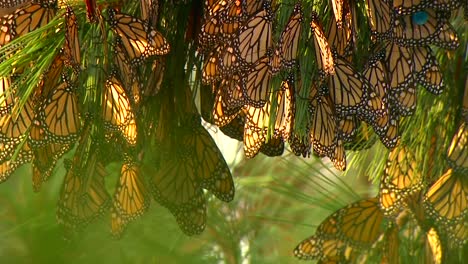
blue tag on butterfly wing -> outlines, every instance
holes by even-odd
[[[429,18],[429,14],[425,11],[419,11],[412,14],[412,19],[413,23],[417,24],[418,25],[423,25],[427,22]]]

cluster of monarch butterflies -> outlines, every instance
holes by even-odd
[[[374,262],[379,261],[372,258],[372,251],[379,252],[380,261],[384,263],[390,262],[399,263],[401,249],[399,244],[406,239],[418,240],[422,249],[426,243],[431,246],[425,249],[427,253],[425,263],[438,263],[457,261],[456,253],[453,257],[448,250],[462,247],[468,239],[468,168],[468,79],[467,79],[463,101],[461,119],[447,148],[446,157],[448,166],[443,174],[437,176],[433,179],[427,176],[431,173],[424,170],[424,162],[417,162],[417,151],[401,144],[390,152],[380,185],[379,192],[376,197],[360,200],[338,210],[323,221],[318,227],[314,235],[301,242],[294,250],[295,257],[306,260],[315,259],[322,263],[362,263],[367,261]],[[408,235],[408,231],[423,233],[419,236]],[[434,161],[430,160],[429,165]]]
[[[452,251],[464,247],[468,239],[468,128],[468,77],[465,72],[462,76],[466,81],[461,81],[463,94],[453,135],[447,135],[447,123],[441,124],[432,140],[430,153],[423,153],[428,159],[422,158],[417,146],[410,146],[405,142],[401,142],[389,152],[383,175],[380,180],[379,192],[376,197],[361,200],[345,206],[326,218],[318,227],[314,235],[301,242],[294,250],[295,257],[306,260],[316,259],[320,263],[361,263],[365,262],[398,263],[402,260],[403,240],[416,240],[426,251],[425,263],[448,263],[460,261]],[[442,148],[446,166],[442,173],[434,172],[433,167],[437,141],[447,137],[451,139]],[[376,260],[371,252],[379,252]],[[405,13],[402,8],[398,13]],[[412,232],[421,233],[415,236]]]
[[[451,13],[459,9],[462,1],[414,1],[368,0],[365,6],[374,50],[362,71],[357,66],[354,41],[358,33],[355,2],[330,0],[333,12],[325,27],[315,12],[305,13],[301,2],[294,5],[284,27],[275,35],[277,2],[243,0],[239,1],[205,0],[203,7],[203,21],[198,39],[198,53],[202,56],[201,114],[205,120],[219,126],[224,133],[243,142],[246,156],[252,159],[259,151],[270,156],[282,155],[287,141],[296,155],[328,156],[338,170],[346,169],[345,147],[354,142],[358,128],[370,125],[386,147],[392,149],[382,182],[379,197],[361,201],[339,211],[326,220],[315,236],[301,244],[295,252],[300,258],[317,258],[321,260],[350,260],[355,252],[374,243],[384,230],[377,228],[367,233],[362,231],[392,219],[408,206],[408,199],[429,186],[423,193],[424,210],[458,245],[466,241],[466,195],[467,133],[466,122],[462,122],[448,151],[450,169],[433,184],[426,183],[412,160],[413,155],[403,146],[398,147],[400,117],[411,115],[416,107],[416,88],[419,84],[435,95],[441,93],[444,85],[438,63],[429,45],[451,50],[459,46],[458,35],[448,21]],[[211,137],[201,124],[189,88],[154,85],[148,89],[146,82],[159,83],[164,77],[164,58],[173,47],[156,28],[160,6],[157,0],[142,0],[138,8],[143,12],[141,18],[121,12],[120,6],[97,5],[95,0],[86,0],[86,11],[74,1],[35,0],[31,1],[10,1],[0,8],[19,8],[0,18],[0,48],[56,20],[60,28],[49,29],[62,36],[61,49],[55,53],[35,90],[29,91],[26,102],[18,99],[24,92],[18,86],[26,69],[15,68],[10,76],[1,76],[0,99],[0,180],[5,181],[21,165],[31,162],[33,169],[33,184],[36,191],[51,176],[59,160],[73,148],[73,156],[64,160],[67,171],[61,191],[57,216],[60,223],[72,230],[80,228],[111,209],[111,231],[118,237],[129,222],[147,211],[150,203],[149,194],[171,211],[183,231],[190,235],[202,232],[206,224],[206,189],[223,201],[231,201],[234,195],[234,184],[227,165]],[[105,185],[107,164],[120,161],[121,168],[114,195],[110,196]],[[144,102],[157,93],[159,100],[156,112]],[[148,143],[158,153],[142,152],[142,145]],[[303,50],[312,51],[312,61],[304,61]],[[303,69],[310,62],[318,71],[304,73]],[[149,156],[153,167],[149,168],[142,161]],[[299,116],[305,116],[305,124],[296,125]],[[306,113],[300,113],[298,105],[305,105]],[[148,67],[152,72],[144,76]]]
[[[31,1],[11,6],[20,7],[0,18],[0,47],[9,48],[9,43],[57,20],[61,21],[52,31],[60,35],[63,42],[42,74],[39,82],[25,103],[21,102],[19,85],[24,68],[15,68],[11,75],[1,77],[0,90],[0,137],[1,147],[0,182],[6,181],[17,168],[26,163],[32,163],[33,189],[39,191],[42,185],[54,172],[59,161],[63,156],[66,171],[58,204],[57,219],[70,233],[79,230],[95,219],[110,211],[112,234],[120,236],[129,222],[146,212],[150,204],[150,193],[154,193],[154,198],[173,213],[182,230],[189,235],[201,233],[206,225],[206,203],[203,189],[209,189],[222,201],[231,201],[234,195],[234,184],[228,167],[215,143],[202,125],[199,116],[192,111],[184,122],[187,126],[180,133],[175,131],[181,128],[166,124],[170,129],[140,135],[138,131],[148,131],[143,122],[143,96],[158,94],[157,88],[147,92],[142,86],[141,74],[146,62],[155,62],[151,66],[157,80],[161,78],[160,56],[168,54],[171,48],[165,37],[153,26],[156,20],[158,1],[141,0],[142,19],[119,11],[119,6],[97,6],[95,1],[86,1],[86,13],[83,7],[70,1]],[[157,169],[146,174],[140,145],[148,134],[158,142],[171,142],[156,150],[166,154]],[[105,181],[111,177],[105,167],[116,162],[121,166],[113,196],[109,194]],[[99,35],[95,43],[82,37],[87,34]],[[175,155],[168,155],[175,149],[180,149],[176,144],[186,149]],[[177,140],[168,139],[170,133],[178,135]],[[97,50],[86,49],[85,45],[98,46]],[[96,67],[104,73],[104,78],[99,78]],[[106,50],[104,58],[96,53]],[[27,44],[19,42],[20,47]]]
[[[220,127],[224,134],[244,142],[245,157],[252,158],[260,151],[270,156],[281,155],[287,140],[294,154],[307,156],[312,152],[320,157],[328,156],[338,170],[346,169],[345,147],[353,146],[361,127],[371,126],[384,145],[391,149],[395,147],[400,136],[399,125],[400,117],[412,115],[416,107],[416,86],[421,85],[434,94],[440,94],[444,88],[443,77],[429,44],[451,50],[460,46],[457,33],[448,21],[452,10],[456,10],[460,5],[460,1],[450,1],[446,4],[434,4],[427,0],[414,5],[381,0],[368,0],[366,8],[373,51],[362,71],[358,71],[353,62],[354,37],[357,31],[356,7],[346,1],[331,1],[333,9],[328,25],[323,26],[316,13],[312,11],[310,25],[317,72],[305,78],[300,66],[307,63],[301,53],[301,41],[306,19],[300,2],[295,5],[277,41],[273,40],[274,3],[267,1],[238,1],[206,0],[205,4],[204,17],[200,35],[200,50],[203,55],[202,81],[207,85],[201,88],[202,104],[202,114],[206,120]],[[305,99],[308,106],[304,131],[297,131],[300,115],[296,106]],[[302,87],[304,78],[313,79],[310,87]],[[275,79],[283,80],[275,83]]]

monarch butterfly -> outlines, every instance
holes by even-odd
[[[303,156],[304,158],[310,156],[311,143],[309,141],[309,137],[301,137],[296,133],[293,130],[292,132],[289,139],[289,144],[292,152],[297,156]]]
[[[327,76],[335,74],[334,58],[326,37],[325,36],[321,25],[318,18],[318,14],[312,11],[312,19],[310,24],[313,34],[314,45],[317,64],[318,69],[321,80],[324,80]]]
[[[462,121],[452,139],[451,143],[448,149],[447,153],[449,164],[455,170],[463,171],[468,172],[468,127],[467,122]]]
[[[390,83],[389,78],[389,73],[385,65],[382,61],[385,55],[385,52],[379,52],[370,59],[364,72],[365,78],[369,81],[371,94],[370,96],[372,103],[372,98],[376,98],[373,109],[381,108],[381,116],[370,123],[383,144],[390,149],[394,148],[399,138],[398,128],[399,126],[399,116],[394,106],[389,104]]]
[[[366,8],[369,23],[371,30],[371,38],[377,41],[390,38],[393,29],[394,21],[394,17],[393,12],[391,9],[390,4],[383,0],[367,0],[367,10]]]
[[[334,109],[333,104],[329,96],[319,94],[316,87],[314,85],[311,89],[311,94],[309,97],[309,111],[311,116],[309,137],[312,144],[312,148],[317,155],[322,156],[328,156],[338,170],[344,170],[346,166],[346,159],[342,140],[338,138],[338,130],[335,110]]]
[[[396,148],[390,152],[384,172],[383,178],[381,179],[379,191],[379,203],[383,211],[386,216],[394,216],[399,212],[407,197],[420,190],[424,185],[424,178],[421,169],[416,161],[415,154],[410,151],[409,148],[402,145],[401,147]]]
[[[249,72],[244,76],[243,75],[242,93],[247,105],[254,107],[259,108],[263,107],[269,98],[271,86],[271,80],[270,61],[268,57],[263,57],[254,64]]]
[[[412,54],[409,47],[403,47],[391,42],[387,42],[385,48],[385,60],[384,58],[385,65],[389,73],[389,82],[390,88],[389,93],[396,93],[406,89],[414,85],[414,81],[413,72],[414,72],[412,60]]]
[[[399,132],[399,116],[396,112],[393,107],[388,109],[382,117],[376,119],[372,124],[374,130],[379,137],[381,141],[387,148],[391,149],[395,147],[400,137]]]
[[[77,139],[81,126],[80,120],[79,119],[78,100],[75,87],[67,77],[64,74],[62,77],[63,81],[56,89],[52,91],[47,100],[37,115],[37,118],[46,136],[54,143],[68,144],[73,142]]]
[[[218,91],[214,101],[215,101],[213,109],[213,114],[212,112],[214,122],[217,126],[222,127],[228,124],[237,116],[241,109],[239,108],[228,109],[222,95],[222,89],[218,90]]]
[[[241,76],[235,74],[230,77],[222,80],[218,89],[221,90],[222,96],[227,108],[231,111],[248,104],[248,101],[245,96],[245,84],[241,80]]]
[[[292,13],[287,23],[280,36],[279,41],[275,50],[274,55],[272,61],[272,72],[278,72],[282,68],[288,69],[292,69],[296,64],[296,58],[298,53],[300,36],[301,34],[303,18],[302,7],[300,3],[296,4]]]
[[[270,0],[259,0],[261,1],[253,0],[244,0],[246,1],[241,1],[242,8],[242,12],[245,13],[246,16],[249,16],[254,14],[261,10],[266,5],[272,4]]]
[[[211,84],[216,82],[220,80],[221,77],[220,73],[219,64],[219,49],[217,49],[213,51],[205,58],[204,63],[202,70],[202,80],[204,84]]]
[[[245,119],[246,117],[242,110],[230,123],[220,128],[220,129],[225,135],[230,137],[239,141],[244,141],[244,135]],[[284,151],[284,142],[281,138],[277,138],[273,137],[266,141],[260,146],[259,152],[260,152],[269,157],[274,157],[282,155]]]
[[[447,0],[438,0],[434,1],[424,0],[413,0],[409,1],[397,0],[393,0],[393,7],[399,15],[405,15],[412,14],[416,12],[424,10],[428,8],[431,8],[439,10],[443,10],[448,11],[456,8],[460,5],[461,1]],[[385,1],[392,3],[389,0]]]
[[[67,170],[61,190],[57,213],[57,218],[58,222],[68,229],[74,229],[83,227],[104,213],[112,203],[109,195],[106,190],[105,185],[104,178],[107,173],[101,163],[92,159],[96,159],[95,155],[90,156],[88,161],[80,160],[81,151],[77,151],[72,161],[65,159],[65,165]],[[86,167],[82,167],[82,162],[86,162]]]
[[[350,59],[353,43],[352,36],[353,32],[352,17],[351,12],[347,12],[344,16],[344,19],[342,19],[345,23],[342,24],[341,28],[337,27],[336,19],[333,15],[330,19],[329,26],[326,32],[326,36],[329,44],[332,50],[342,56],[351,61]]]
[[[238,74],[241,67],[240,66],[240,62],[235,53],[235,48],[228,44],[222,47],[219,54],[219,71],[222,77],[226,78],[230,77],[234,74]]]
[[[16,169],[22,165],[31,161],[32,157],[32,153],[30,148],[27,142],[25,142],[18,153],[18,154],[15,159],[2,160],[0,163],[0,183],[1,183],[7,180]]]
[[[209,190],[219,199],[227,202],[233,199],[234,193],[234,184],[228,167],[212,138],[199,122],[199,116],[183,121],[184,127],[173,123],[170,134],[164,135],[158,163],[163,164],[151,178],[150,183],[155,199],[170,210],[175,216],[182,229],[186,234],[191,235],[200,233],[204,229],[206,209],[203,188]],[[193,214],[198,216],[192,219],[186,217]],[[176,146],[177,152],[172,151]]]
[[[354,116],[347,116],[342,118],[336,117],[337,121],[338,137],[346,143],[350,142],[355,141],[356,133],[358,131],[359,123],[356,117]]]
[[[27,135],[28,130],[31,125],[34,115],[34,109],[35,105],[30,97],[26,102],[18,116],[16,116],[12,113],[13,114],[8,114],[0,118],[0,142],[2,142],[0,152],[0,163],[11,158],[17,146],[18,146],[23,142]]]
[[[342,27],[342,21],[345,5],[349,4],[343,0],[330,0],[332,4],[332,7],[334,15],[336,19],[336,23],[339,29],[340,28]]]
[[[244,153],[247,158],[251,158],[255,157],[266,140],[267,139],[268,127],[270,116],[270,111],[271,105],[268,101],[262,108],[258,108],[250,106],[246,106],[242,109],[245,115],[245,120],[243,140],[244,144]]]
[[[30,1],[31,0],[7,0],[0,3],[0,8],[17,8],[17,7]]]
[[[1,77],[0,80],[0,117],[2,117],[10,113],[11,113],[11,109],[13,108],[15,99],[14,98],[14,89],[12,89],[11,77]]]
[[[289,140],[289,139],[294,127],[295,109],[295,99],[294,97],[295,93],[294,84],[294,80],[291,76],[281,83],[281,87],[277,94],[277,111],[271,116],[275,119],[274,133],[274,137],[281,138],[285,141]]]
[[[424,207],[426,212],[440,225],[442,229],[447,231],[450,239],[457,243],[462,244],[467,238],[467,236],[462,236],[468,232],[466,224],[466,220],[468,216],[468,204],[467,200],[468,192],[468,179],[464,173],[450,168],[433,184],[428,189],[424,196]],[[457,236],[462,233],[461,237]]]
[[[352,65],[342,58],[337,55],[334,57],[335,73],[329,77],[328,84],[329,93],[335,108],[338,116],[357,115],[363,119],[370,122],[380,115],[380,110],[368,109],[366,106],[371,103],[368,98],[370,86],[366,78],[353,67]]]
[[[136,144],[137,133],[135,117],[133,111],[130,101],[120,81],[116,78],[115,73],[112,73],[109,79],[107,79],[103,95],[103,106],[102,113],[106,126],[112,130],[118,129],[122,134],[129,145],[133,145]]]
[[[113,201],[112,215],[111,213],[112,233],[116,236],[120,236],[124,230],[125,227],[128,223],[144,213],[148,209],[150,201],[147,188],[141,174],[139,165],[130,158],[127,157],[122,166],[120,175],[114,195]]]
[[[38,101],[42,102],[47,100],[53,93],[54,89],[56,88],[60,81],[63,81],[63,77],[67,75],[63,71],[65,63],[66,58],[65,58],[63,53],[59,52],[54,58],[47,70],[47,71],[42,74],[38,89],[36,91],[36,95],[39,96]],[[65,78],[68,79],[68,77]]]
[[[155,26],[158,18],[159,10],[159,1],[157,0],[141,0],[140,3],[141,12],[141,16],[143,20],[148,20],[150,25]]]
[[[76,16],[72,9],[68,6],[65,17],[66,23],[65,40],[64,49],[65,65],[73,68],[77,74],[81,69],[81,55],[79,39],[78,32],[78,24]]]
[[[58,160],[67,152],[71,149],[72,145],[70,144],[51,143],[41,144],[43,145],[32,146],[32,151],[33,159],[32,157],[33,180],[33,188],[37,193],[40,189],[43,182],[47,181],[52,174],[54,168]],[[42,138],[44,134],[40,134],[39,132],[34,132],[35,129],[41,129],[34,125],[33,125],[31,129],[31,135],[34,133],[39,134]],[[36,143],[40,139],[35,139]]]
[[[382,61],[384,55],[381,51],[369,60],[365,69],[363,73],[364,77],[369,81],[369,93],[368,97],[369,99],[368,104],[369,108],[373,111],[379,112],[379,115],[382,115],[388,107],[387,104],[387,95],[389,88],[388,72]]]
[[[442,74],[441,74],[437,60],[432,53],[432,50],[427,46],[422,46],[420,47],[415,47],[412,49],[413,53],[413,60],[414,65],[415,77],[416,81],[421,85],[426,88],[426,90],[434,94],[440,94],[444,90],[444,86]]]
[[[93,23],[97,22],[98,18],[98,11],[96,0],[85,0],[87,16],[87,18],[89,22]]]
[[[109,9],[109,15],[110,25],[116,34],[120,36],[123,46],[132,65],[137,65],[141,63],[150,56],[155,55],[166,55],[170,50],[170,46],[163,35],[152,27],[146,22],[132,16],[116,12],[114,9]]]
[[[252,158],[258,153],[267,140],[268,128],[270,123],[274,124],[273,131],[273,138],[284,140],[288,139],[292,129],[293,116],[294,112],[294,103],[292,95],[293,84],[292,78],[288,78],[288,80],[282,82],[280,90],[276,94],[276,103],[272,109],[273,102],[269,101],[261,108],[258,108],[250,106],[245,106],[242,110],[246,117],[245,119],[244,134],[243,140],[244,142],[244,151],[247,158]],[[271,114],[274,110],[274,116]],[[273,143],[275,146],[277,143]]]
[[[399,45],[406,46],[411,46],[434,45],[448,49],[456,49],[459,45],[459,40],[456,32],[447,20],[444,13],[436,11],[432,9],[426,9],[426,10],[408,15],[402,16],[397,19],[395,25],[393,32],[393,38]]]
[[[244,25],[240,28],[236,38],[234,38],[234,46],[236,49],[236,53],[242,63],[249,64],[257,62],[260,58],[264,57],[271,48],[272,38],[272,24],[273,16],[270,3],[266,1],[263,9],[258,12],[247,20]]]
[[[48,24],[54,17],[56,12],[56,7],[55,3],[50,3],[47,1],[41,1],[41,3],[35,3],[31,2],[22,7],[18,9],[12,14],[0,18],[0,26],[3,30],[0,30],[0,47],[8,43],[15,38],[25,35],[28,33]]]
[[[294,255],[300,259],[308,260],[313,259],[317,259],[323,262],[353,262],[361,253],[369,248],[384,232],[384,216],[378,205],[378,197],[358,201],[338,210],[327,218],[319,225],[315,234],[301,242],[294,250]]]
[[[221,20],[224,23],[230,23],[243,22],[247,16],[243,10],[242,5],[245,1],[237,0],[235,1],[229,1],[228,4],[222,13]]]
[[[131,64],[126,56],[126,52],[123,49],[122,43],[121,39],[116,39],[114,45],[113,43],[114,59],[115,67],[118,71],[120,73],[119,76],[122,82],[123,87],[128,94],[133,96],[129,99],[132,99],[134,103],[138,103],[140,96],[141,98],[140,91],[140,84],[138,75],[136,74],[136,70]]]
[[[391,105],[390,109],[395,109],[396,113],[400,116],[409,116],[413,114],[415,110],[416,106],[417,98],[416,89],[414,88],[409,88],[407,89],[395,94],[390,94],[389,99],[389,104]]]

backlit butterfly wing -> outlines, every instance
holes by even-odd
[[[391,37],[391,35],[394,23],[394,16],[389,4],[382,0],[367,0],[367,7],[366,9],[369,23],[371,30],[371,36],[374,40],[378,40],[387,39]]]
[[[220,129],[225,135],[230,137],[239,141],[243,141],[244,137],[244,133],[245,121],[246,117],[242,110],[231,122],[223,127],[220,127]],[[274,157],[282,155],[284,151],[284,143],[282,139],[273,137],[268,140],[263,143],[258,151],[270,157]],[[253,143],[253,138],[249,135],[250,139]]]
[[[335,74],[334,58],[327,40],[323,32],[323,29],[319,21],[317,13],[312,13],[311,27],[313,34],[314,45],[316,58],[317,62],[317,66],[321,80],[325,79],[327,76]]]
[[[336,23],[339,28],[343,27],[342,26],[342,21],[344,10],[344,4],[346,4],[348,3],[343,0],[330,0],[332,5],[333,12],[336,19]]]
[[[116,129],[120,131],[128,144],[133,145],[136,143],[137,133],[136,126],[136,122],[130,101],[121,83],[113,73],[110,78],[106,82],[106,83],[103,95],[103,106],[102,113],[106,126],[112,130]]]
[[[277,110],[275,114],[275,118],[274,137],[281,138],[285,141],[289,140],[289,139],[294,127],[295,109],[295,102],[294,97],[295,91],[294,86],[294,82],[293,78],[289,78],[281,83],[281,87],[277,94]]]
[[[221,48],[219,56],[219,71],[222,77],[227,78],[231,78],[234,74],[238,74],[240,69],[241,69],[239,60],[235,53],[235,48],[233,48],[230,44],[226,44]]]
[[[455,133],[453,137],[447,152],[448,159],[450,166],[456,170],[468,172],[468,123],[461,120],[461,123],[458,129]]]
[[[221,76],[220,74],[219,63],[220,65],[219,58],[219,54],[220,48],[218,48],[214,50],[204,59],[204,62],[202,70],[202,80],[204,84],[212,84],[220,80]]]
[[[267,102],[262,108],[258,108],[251,106],[246,106],[242,109],[246,117],[245,119],[244,134],[243,138],[244,144],[244,152],[247,158],[252,158],[256,156],[259,151],[261,147],[265,142],[267,138],[269,121],[270,119],[270,113],[271,103]]]
[[[7,114],[11,113],[11,109],[13,108],[14,102],[14,90],[12,86],[11,88],[12,82],[11,77],[1,77],[0,80],[0,117],[2,117]]]
[[[335,261],[336,263],[349,262],[356,258],[365,250],[369,249],[372,244],[383,234],[383,222],[384,217],[378,206],[378,198],[372,198],[358,201],[340,209],[325,219],[319,226],[314,236],[309,237],[300,243],[294,250],[294,255],[299,258],[307,260],[314,259],[321,261]]]
[[[241,77],[235,74],[227,78],[222,80],[218,89],[221,90],[222,96],[228,110],[231,111],[235,110],[243,106],[248,104],[248,100],[246,98],[244,94],[246,84],[241,81]],[[258,76],[254,76],[255,79]]]
[[[369,81],[370,87],[370,102],[372,103],[370,108],[375,110],[380,109],[381,116],[375,119],[371,124],[375,132],[379,137],[381,141],[387,148],[391,148],[395,147],[399,137],[398,129],[399,123],[397,111],[395,110],[393,106],[389,105],[388,100],[390,89],[389,73],[383,61],[384,53],[378,53],[376,56],[372,57],[368,63],[367,67],[364,71],[365,78]]]
[[[120,175],[114,195],[113,200],[113,204],[111,216],[111,226],[112,234],[118,237],[122,234],[127,224],[135,219],[145,213],[149,206],[150,202],[150,197],[138,164],[130,158],[127,158],[124,162],[122,166]]]
[[[205,229],[206,225],[206,217],[207,219],[206,212],[207,210],[206,205],[206,201],[204,196],[200,196],[199,199],[194,200],[191,208],[185,208],[178,210],[174,213],[177,222],[180,227],[185,234],[190,235],[194,235],[199,234]]]
[[[399,15],[405,15],[412,14],[416,12],[424,10],[428,8],[433,8],[438,10],[442,10],[449,11],[458,7],[461,1],[449,0],[393,0],[393,7]],[[389,0],[385,1],[392,3]]]
[[[109,8],[109,13],[110,25],[114,31],[121,38],[123,46],[127,53],[131,63],[135,65],[139,64],[152,55],[166,55],[170,50],[170,45],[162,34],[150,26],[144,21],[132,16],[116,12],[115,10]]]
[[[387,97],[389,80],[388,79],[388,72],[382,61],[384,54],[380,53],[373,57],[369,60],[365,69],[363,73],[364,77],[369,81],[369,87],[368,96],[369,100],[367,105],[372,112],[378,112],[380,116],[384,113],[387,107]]]
[[[215,102],[212,113],[214,122],[217,126],[222,127],[228,124],[237,116],[241,109],[239,108],[235,108],[231,110],[229,109],[228,108],[223,98],[222,93],[222,89],[218,90],[217,94],[215,98]]]
[[[292,13],[287,23],[280,36],[280,38],[276,48],[274,54],[271,64],[272,64],[272,72],[278,72],[282,68],[291,69],[296,66],[296,60],[298,52],[303,19],[302,7],[300,3],[296,4]]]
[[[262,108],[269,99],[270,92],[271,86],[271,75],[269,57],[263,57],[256,62],[248,73],[244,78],[243,87],[243,97],[246,99],[246,103],[250,106],[258,108]]]
[[[194,158],[197,158],[198,176],[201,180],[201,186],[210,191],[219,199],[223,201],[228,202],[232,200],[234,196],[234,185],[231,173],[230,173],[229,168],[216,144],[209,134],[200,123],[197,123],[194,128],[193,135],[187,138],[186,144],[191,144],[194,148],[195,154]]]
[[[412,49],[413,53],[413,60],[414,65],[415,77],[416,81],[430,92],[437,95],[443,92],[444,88],[442,73],[441,74],[437,60],[433,54],[431,49],[427,46],[422,46],[420,47],[415,47]]]
[[[308,157],[310,154],[311,145],[309,141],[309,137],[304,137],[306,138],[301,137],[292,131],[289,141],[289,144],[292,152],[297,156]]]
[[[88,164],[88,168],[80,168],[80,158],[75,154],[74,160],[66,162],[67,172],[61,189],[59,203],[57,213],[57,218],[58,222],[68,229],[74,229],[83,227],[103,214],[111,204],[111,199],[106,190],[104,179],[106,172],[104,167],[98,162],[94,160],[93,164]]]
[[[416,108],[417,97],[416,90],[415,88],[409,88],[406,90],[402,91],[397,94],[392,94],[390,97],[389,103],[395,110],[398,115],[403,116],[409,116],[413,114]]]
[[[152,193],[156,200],[171,211],[179,220],[179,224],[184,232],[189,235],[198,234],[204,230],[206,223],[206,213],[205,198],[201,187],[201,183],[197,181],[197,176],[196,166],[192,157],[194,151],[188,148],[181,149],[170,158],[160,161],[165,163],[151,179]],[[194,220],[183,216],[194,212],[196,216]],[[200,214],[196,214],[200,210]],[[195,219],[199,219],[193,223]]]
[[[411,52],[410,48],[402,47],[394,43],[388,42],[385,49],[386,53],[384,62],[387,69],[388,69],[390,82],[390,88],[389,93],[394,93],[399,92],[413,86],[414,84],[413,71],[414,73]]]
[[[353,27],[352,22],[352,16],[350,12],[346,12],[344,22],[341,28],[338,27],[334,16],[331,17],[328,29],[326,32],[327,40],[333,51],[349,60],[350,55],[353,43],[352,42]]]
[[[38,120],[41,125],[46,137],[53,143],[67,144],[75,142],[78,136],[81,126],[79,117],[78,102],[76,87],[64,75],[63,82],[54,90],[45,103],[42,108],[39,109]]]
[[[438,12],[432,9],[426,9],[426,10],[399,17],[396,21],[396,25],[393,33],[394,39],[399,45],[406,46],[411,46],[434,45],[448,49],[456,49],[459,45],[459,40],[456,32],[447,20],[443,12]]]
[[[0,118],[0,142],[3,142],[0,145],[0,163],[11,158],[15,151],[16,147],[20,145],[24,141],[27,136],[27,131],[31,125],[34,115],[34,106],[32,99],[28,99],[17,117],[12,114],[8,114]]]
[[[273,16],[270,4],[265,4],[264,8],[248,19],[244,25],[239,30],[237,38],[234,39],[234,47],[237,47],[236,53],[242,63],[250,64],[254,63],[267,54],[271,47],[272,39],[272,26]]]
[[[9,8],[17,8],[23,4],[24,4],[31,1],[29,0],[5,0],[7,1],[2,1],[0,4],[0,8],[4,9]]]
[[[53,172],[53,171],[58,160],[67,152],[72,148],[72,144],[51,143],[39,121],[34,119],[29,132],[28,142],[27,141],[32,150],[33,158],[32,162],[33,176],[33,187],[34,191],[39,191],[43,182],[47,181]]]
[[[234,184],[227,165],[215,144],[205,129],[201,125],[198,117],[193,120],[185,120],[183,128],[176,125],[172,127],[171,134],[165,137],[166,140],[172,140],[176,145],[176,151],[174,152],[174,146],[163,142],[162,149],[163,153],[159,158],[159,164],[163,164],[154,175],[151,179],[151,186],[155,199],[170,210],[174,214],[182,229],[186,234],[191,235],[200,233],[205,227],[206,215],[206,209],[203,188],[210,190],[218,199],[225,201],[229,201],[233,199],[234,193]],[[193,219],[187,218],[191,216],[195,217]]]
[[[52,143],[41,145],[40,146],[32,147],[33,159],[32,158],[33,180],[33,187],[34,191],[38,192],[40,190],[42,183],[48,180],[52,174],[56,164],[61,157],[67,152],[71,149],[72,145],[66,144]]]
[[[465,173],[451,169],[448,169],[446,173],[439,178],[435,183],[430,186],[424,197],[424,207],[426,211],[438,224],[443,230],[447,231],[451,239],[458,239],[457,243],[462,243],[467,240],[466,236],[461,238],[456,234],[466,234],[467,230],[466,221],[468,217],[468,179]]]
[[[413,152],[406,147],[402,146],[391,151],[388,157],[383,177],[380,182],[379,199],[380,205],[383,211],[386,216],[395,216],[404,204],[407,197],[420,190],[423,186],[423,177],[421,169],[417,162]]]
[[[1,161],[0,164],[0,183],[1,183],[7,180],[11,175],[14,171],[22,165],[31,161],[32,159],[32,153],[30,148],[27,142],[25,142],[15,159],[10,159]]]
[[[352,65],[342,58],[336,56],[334,59],[335,73],[329,77],[328,87],[331,99],[336,109],[336,113],[340,116],[357,115],[361,116],[365,120],[371,121],[377,116],[379,115],[378,111],[370,111],[367,109],[369,89],[369,84],[365,77],[355,69]]]
[[[329,97],[324,95],[320,95],[310,100],[309,105],[309,111],[311,115],[311,120],[309,136],[313,151],[321,157],[326,156],[330,158],[334,165],[339,170],[344,170],[346,166],[346,160],[343,143],[338,137],[338,130],[335,111],[332,103]]]
[[[78,32],[78,24],[76,16],[71,7],[67,7],[67,9],[65,17],[66,21],[65,42],[64,46],[65,64],[66,65],[73,68],[75,72],[79,72],[81,69],[81,55],[79,39]]]
[[[33,3],[31,2],[20,8],[16,10],[13,14],[2,17],[0,17],[0,47],[8,43],[15,38],[25,35],[28,33],[48,24],[55,16],[56,8],[55,4],[44,1],[40,3]]]

